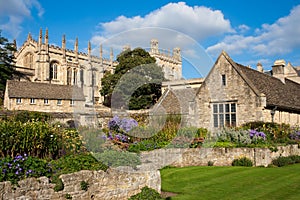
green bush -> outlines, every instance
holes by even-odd
[[[246,157],[241,157],[243,158],[234,159],[232,163],[232,166],[239,166],[252,167],[253,165],[252,161],[248,158]]]
[[[51,115],[47,113],[38,112],[34,111],[19,111],[13,116],[13,120],[22,122],[23,123],[35,121],[41,121],[45,122],[50,120],[51,119]]]
[[[79,132],[82,137],[83,142],[85,143],[85,147],[86,147],[88,151],[93,152],[102,152],[103,150],[102,144],[105,143],[106,139],[105,133],[102,130],[90,128],[81,128],[80,127]]]
[[[297,163],[300,163],[300,156],[294,155],[290,156],[285,157],[281,156],[273,160],[272,159],[272,164],[276,166],[281,167]]]
[[[142,188],[142,191],[139,193],[135,195],[130,197],[129,200],[163,200],[163,199],[157,191],[153,189],[146,186],[147,187]]]
[[[81,181],[80,183],[81,189],[87,191],[89,186],[88,182],[84,181]]]
[[[68,154],[78,153],[86,150],[85,149],[80,136],[77,130],[71,129],[65,129],[60,126],[60,124],[50,124],[46,122],[35,121],[23,123],[19,121],[10,121],[0,120],[0,157],[21,155],[26,154],[36,157],[43,158],[55,159],[63,155]]]
[[[45,176],[50,177],[52,173],[52,169],[51,168],[45,160],[40,159],[25,155],[22,156],[20,155],[17,156],[13,158],[11,157],[6,157],[0,160],[0,182],[5,181],[9,181],[14,184],[15,184],[20,180],[30,177],[36,177]]]
[[[107,150],[102,153],[94,153],[93,156],[98,160],[104,164],[108,166],[116,167],[121,166],[128,166],[135,167],[140,164],[141,164],[140,158],[137,154],[126,151]]]
[[[246,123],[241,126],[241,129],[251,129],[263,132],[266,134],[267,138],[268,141],[274,143],[287,143],[290,141],[289,137],[293,132],[294,131],[293,128],[291,128],[289,124],[282,123],[282,124],[275,123],[269,122],[256,121],[254,122],[250,122]]]
[[[155,149],[159,149],[164,147],[169,144],[169,142],[161,141],[163,142],[157,141],[155,141],[151,139],[147,139],[149,140],[143,140],[139,142],[130,144],[127,150],[130,152],[140,153],[138,152],[143,151],[150,151]]]
[[[56,160],[52,160],[50,163],[53,171],[57,177],[62,174],[66,174],[76,172],[82,170],[101,170],[105,171],[109,168],[106,165],[100,162],[94,157],[90,154],[86,153],[82,153],[84,154],[68,155],[60,158]]]
[[[62,181],[62,179],[58,178],[60,179],[57,179],[56,183],[53,189],[54,189],[55,192],[62,191],[64,189],[64,185]]]

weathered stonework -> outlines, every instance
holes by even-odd
[[[184,149],[176,148],[162,149],[141,153],[141,160],[143,164],[138,166],[136,170],[129,167],[125,167],[111,168],[107,171],[92,171],[84,170],[75,173],[62,175],[60,176],[64,185],[64,190],[57,192],[54,191],[54,184],[49,183],[49,179],[45,177],[35,178],[29,178],[18,182],[19,186],[15,186],[8,182],[0,182],[0,199],[6,200],[17,199],[39,199],[60,200],[65,199],[66,195],[70,195],[72,199],[79,200],[93,199],[104,200],[108,199],[125,200],[131,196],[140,192],[143,187],[147,186],[161,193],[161,179],[159,169],[169,165],[178,167],[195,166],[207,166],[208,162],[212,162],[216,166],[231,166],[233,160],[237,158],[246,157],[252,160],[255,166],[267,166],[271,164],[272,160],[280,156],[300,155],[300,149],[298,145],[291,145],[278,147],[278,151],[274,152],[267,148],[188,148]],[[87,191],[82,190],[80,183],[83,181],[87,182],[89,186]]]
[[[148,167],[154,169],[160,169],[165,166],[169,165],[178,167],[195,166],[207,166],[209,162],[213,162],[215,166],[231,166],[233,160],[238,158],[245,157],[250,158],[253,162],[254,166],[267,166],[272,163],[272,160],[280,156],[300,155],[300,149],[298,145],[290,145],[288,146],[280,146],[276,152],[271,150],[267,148],[176,148],[153,150],[155,151],[141,153],[141,159],[143,163],[147,163]]]
[[[63,180],[64,188],[62,191],[56,192],[54,190],[54,184],[49,183],[49,179],[45,177],[35,178],[29,178],[18,182],[18,186],[14,186],[9,182],[0,182],[0,199],[6,200],[17,199],[41,199],[58,200],[65,199],[67,194],[71,196],[73,200],[81,200],[94,199],[103,200],[107,199],[114,200],[125,200],[134,195],[140,192],[143,187],[147,186],[160,192],[160,188],[161,182],[159,170],[151,170],[139,171],[128,168],[121,168],[119,169],[110,169],[106,172],[102,171],[92,171],[84,170],[75,173],[62,175],[59,177]],[[81,189],[81,185],[80,184],[83,180],[89,184],[87,191]]]

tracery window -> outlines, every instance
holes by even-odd
[[[50,80],[54,79],[55,80],[59,77],[57,76],[58,70],[58,63],[54,62],[52,63],[51,63],[50,67],[50,71],[49,76]]]
[[[73,85],[77,85],[77,71],[76,68],[73,72]]]
[[[69,67],[67,70],[67,85],[71,85],[72,81],[72,69]]]
[[[29,53],[26,54],[23,59],[23,66],[29,68],[31,68],[32,70],[33,66],[33,54],[29,52]]]

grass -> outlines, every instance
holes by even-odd
[[[168,199],[176,200],[213,199],[295,199],[300,199],[300,164],[296,164],[285,167],[275,168],[251,167],[203,167],[169,168],[161,169],[162,185],[162,191],[177,193],[177,195]]]

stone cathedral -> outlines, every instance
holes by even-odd
[[[78,37],[75,41],[74,49],[66,49],[66,38],[63,34],[61,46],[50,45],[49,40],[48,29],[44,32],[40,29],[38,40],[33,39],[29,32],[27,39],[15,54],[17,70],[24,72],[29,78],[29,80],[8,81],[5,94],[4,106],[9,110],[30,110],[50,112],[74,112],[74,107],[88,107],[101,106],[103,101],[99,91],[101,88],[101,80],[106,71],[114,72],[114,68],[118,63],[114,59],[113,51],[111,47],[109,58],[103,58],[103,54],[102,45],[100,45],[99,56],[92,55],[92,51],[90,41],[88,44],[87,53],[79,52],[78,47]],[[182,65],[180,49],[177,47],[173,49],[173,53],[160,51],[157,40],[153,39],[150,43],[151,47],[149,51],[150,55],[156,58],[157,64],[162,67],[166,79],[171,80],[178,80],[182,78]]]

